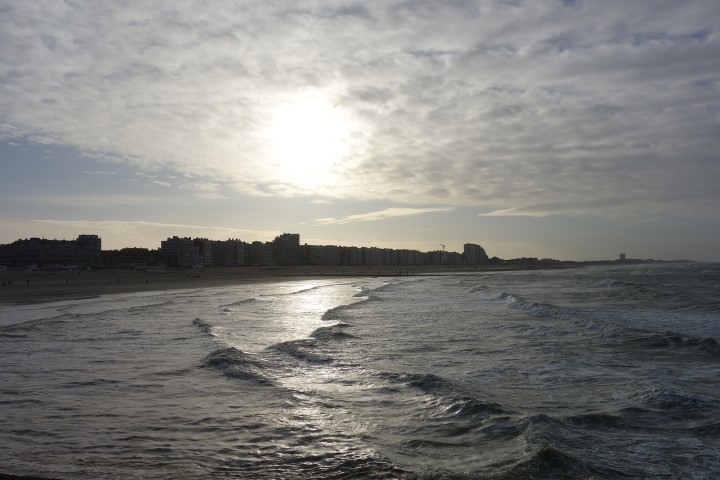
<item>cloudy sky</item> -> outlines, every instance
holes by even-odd
[[[499,258],[530,256],[569,259],[613,259],[622,251],[632,258],[720,260],[720,3],[716,0],[615,0],[223,1],[0,1],[0,243],[28,237],[73,238],[84,232],[102,235],[104,248],[139,246],[155,248],[169,235],[269,240],[281,232],[300,233],[302,243],[433,249],[461,251],[463,242],[479,243]]]

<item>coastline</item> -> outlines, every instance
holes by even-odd
[[[295,267],[232,267],[183,270],[146,271],[140,270],[102,270],[0,271],[0,305],[37,303],[73,299],[92,298],[109,294],[189,289],[261,283],[270,283],[315,278],[388,277],[450,273],[455,271],[447,268],[410,268],[367,266],[348,267],[328,266],[299,266]]]
[[[102,269],[96,270],[56,270],[42,271],[0,270],[0,305],[37,303],[73,299],[92,298],[109,294],[191,289],[261,283],[271,283],[304,279],[324,278],[377,277],[393,277],[466,274],[503,271],[581,268],[599,265],[631,265],[668,262],[649,261],[628,261],[620,264],[612,261],[586,262],[562,262],[555,264],[521,264],[463,266],[459,265],[377,266],[262,266],[240,267],[216,267],[200,269],[151,270]],[[684,260],[669,263],[682,263],[690,261]]]
[[[71,270],[41,271],[0,271],[0,305],[38,303],[61,300],[89,298],[110,294],[190,289],[261,283],[280,282],[303,278],[323,278],[327,276],[357,276],[358,272],[343,275],[342,269],[317,269],[257,267],[235,268],[228,267],[193,270],[142,271],[134,270]]]

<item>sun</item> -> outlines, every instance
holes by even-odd
[[[348,113],[328,100],[315,96],[304,96],[277,106],[273,109],[265,135],[269,148],[270,164],[274,177],[281,182],[306,191],[315,190],[322,186],[330,186],[342,169],[350,148],[352,126]]]

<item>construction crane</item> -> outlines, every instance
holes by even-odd
[[[445,245],[443,244],[439,244],[443,249],[443,253],[445,250]]]

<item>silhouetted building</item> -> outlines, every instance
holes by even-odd
[[[165,258],[167,266],[172,267],[181,267],[188,268],[193,266],[193,243],[190,237],[180,237],[174,236],[164,241],[161,242],[161,250]]]
[[[347,247],[346,246],[342,247],[339,247],[339,265],[348,266],[353,266],[361,264],[361,252],[359,248],[351,246]]]
[[[88,254],[90,258],[90,266],[100,266],[101,262],[101,240],[98,235],[90,234],[83,234],[78,236],[77,240],[77,244],[88,249]]]
[[[100,236],[82,233],[76,240],[52,240],[36,238],[15,241],[11,244],[0,245],[0,267],[58,268],[95,267],[130,268],[157,267],[163,265],[171,267],[190,268],[244,266],[248,265],[269,266],[321,265],[326,266],[367,266],[476,265],[557,265],[562,262],[553,259],[521,258],[503,260],[496,257],[490,259],[483,247],[477,244],[465,243],[462,254],[444,250],[421,252],[417,250],[329,245],[300,245],[300,235],[295,233],[282,233],[271,242],[256,242],[249,243],[234,239],[224,241],[174,236],[162,241],[160,249],[129,248],[102,252]],[[632,262],[621,252],[617,262]]]
[[[472,265],[484,264],[488,262],[488,256],[482,246],[476,244],[466,243],[464,246],[463,257],[463,261],[465,264]]]
[[[64,240],[32,238],[16,241],[10,244],[0,245],[0,264],[22,268],[76,268],[99,267],[101,258],[101,238],[96,235],[81,235],[75,240]]]
[[[191,263],[193,268],[203,268],[206,266],[212,266],[212,248],[210,240],[202,238],[196,238],[192,240],[192,259]]]
[[[248,265],[248,243],[235,239],[229,239],[224,241],[211,241],[212,259],[212,265],[219,267],[244,266]]]
[[[381,265],[382,263],[383,257],[381,249],[374,247],[361,247],[361,252],[362,264],[367,265]]]
[[[300,238],[299,234],[284,233],[276,237],[273,242],[273,263],[277,265],[299,265],[299,252]]]
[[[340,247],[332,245],[307,245],[308,265],[329,266],[335,266],[340,264]]]
[[[273,243],[268,242],[264,243],[259,241],[256,241],[249,245],[249,256],[251,265],[266,266],[273,265]]]
[[[108,250],[102,251],[101,258],[102,258],[101,265],[106,268],[131,269],[142,269],[148,267],[164,267],[166,263],[165,257],[160,249],[151,250],[146,248],[131,247],[118,250]]]

